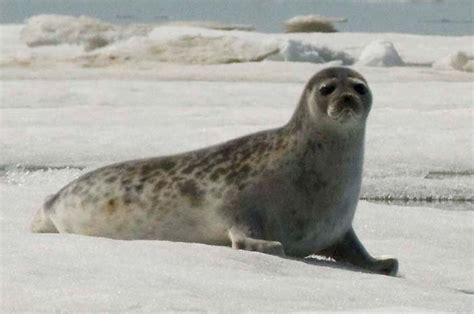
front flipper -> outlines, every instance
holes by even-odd
[[[270,241],[255,239],[247,236],[241,231],[235,227],[232,227],[228,232],[229,237],[231,241],[233,249],[238,249],[252,251],[257,251],[263,253],[274,255],[283,256],[285,255],[283,247],[281,243],[277,241]]]
[[[372,272],[393,276],[396,276],[398,269],[398,260],[394,258],[384,257],[374,258],[368,253],[356,235],[352,227],[336,244],[316,254],[334,258],[336,261],[347,262],[353,265]]]

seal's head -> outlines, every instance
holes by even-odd
[[[333,67],[322,70],[313,76],[306,86],[305,93],[307,109],[311,117],[319,121],[324,120],[330,123],[347,124],[364,122],[367,117],[371,108],[372,96],[366,80],[357,72],[351,69],[342,67]]]

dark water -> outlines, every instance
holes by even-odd
[[[474,211],[474,201],[452,201],[448,200],[438,201],[407,201],[403,200],[383,201],[379,201],[369,200],[369,202],[384,205],[388,205],[408,207],[425,207],[442,209],[446,210],[461,211]]]
[[[283,28],[283,21],[297,15],[314,14],[347,17],[349,22],[336,24],[340,31],[361,32],[393,32],[448,35],[470,35],[474,34],[473,23],[474,0],[407,1],[385,0],[378,1],[366,0],[0,0],[0,23],[21,23],[29,16],[44,14],[88,15],[116,23],[156,23],[180,20],[211,20],[232,23],[253,24],[260,32],[281,32]]]

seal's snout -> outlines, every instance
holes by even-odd
[[[335,98],[332,103],[328,108],[328,115],[333,118],[336,119],[353,117],[357,117],[361,115],[362,111],[362,105],[360,100],[358,96],[351,93],[344,93]]]
[[[341,105],[350,109],[352,109],[354,103],[356,103],[356,100],[354,96],[350,94],[346,94],[341,96],[340,101]]]

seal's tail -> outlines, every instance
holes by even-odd
[[[52,197],[53,198],[54,198],[54,194],[53,196],[49,196],[44,204],[36,213],[31,224],[31,231],[35,233],[57,233],[59,232],[51,219],[50,219],[45,211],[45,208],[50,205]]]

